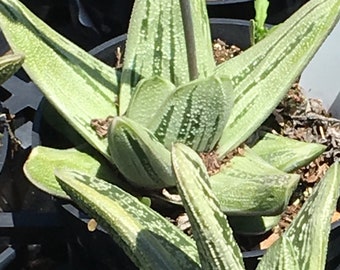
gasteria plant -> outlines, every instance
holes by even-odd
[[[214,153],[217,160],[223,160],[227,154],[247,139],[264,121],[283,97],[293,82],[311,58],[338,20],[340,7],[340,0],[312,0],[266,38],[234,59],[216,67],[213,59],[209,23],[204,0],[188,1],[186,7],[192,10],[191,33],[184,29],[181,5],[179,0],[135,0],[128,36],[122,72],[100,62],[52,30],[35,16],[17,0],[1,0],[0,5],[0,26],[13,50],[25,54],[24,68],[55,108],[83,137],[94,149],[88,145],[66,150],[38,147],[33,150],[24,168],[29,179],[40,188],[57,196],[68,197],[55,178],[54,169],[63,167],[71,168],[119,185],[128,184],[150,194],[158,193],[162,189],[176,187],[176,178],[172,167],[170,150],[173,143],[182,142],[199,153],[206,152]],[[284,209],[298,181],[298,175],[285,173],[311,160],[323,151],[325,147],[315,144],[307,144],[267,134],[262,144],[254,149],[246,148],[243,156],[233,158],[228,166],[222,167],[219,173],[209,178],[211,187],[224,212],[230,215],[252,216],[266,222],[266,216],[277,215]],[[99,130],[108,130],[108,137],[100,138],[91,127],[91,123],[99,123]],[[186,41],[191,39],[193,47],[186,46]],[[114,174],[112,166],[116,167],[121,174]],[[194,64],[189,64],[188,59],[195,59]],[[274,145],[276,152],[271,154]]]

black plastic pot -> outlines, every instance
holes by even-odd
[[[102,0],[98,1],[92,0],[61,0],[57,1],[49,0],[44,1],[34,0],[23,0],[22,2],[31,10],[54,29],[83,48],[88,50],[112,38],[127,32],[129,20],[134,0]]]
[[[229,18],[249,20],[255,18],[254,1],[255,0],[207,0],[207,4],[208,12],[210,18]],[[270,2],[268,13],[268,17],[266,22],[270,24],[277,24],[282,22],[286,19],[300,7],[309,0],[269,0]]]

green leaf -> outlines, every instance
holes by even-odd
[[[193,235],[197,245],[202,266],[202,269],[244,269],[241,252],[233,237],[233,233],[227,222],[226,218],[220,209],[217,199],[212,192],[208,184],[209,178],[205,167],[199,156],[190,148],[182,144],[176,143],[172,149],[172,158],[173,166],[177,179],[178,190],[189,218],[192,227]]]
[[[292,261],[296,261],[299,267],[294,269],[310,270],[324,269],[326,260],[328,237],[330,231],[331,217],[334,211],[339,194],[340,180],[340,165],[337,161],[329,169],[324,177],[317,186],[313,193],[301,209],[287,230],[284,235],[284,239],[279,239],[266,253],[259,265],[258,269],[292,269],[294,268],[279,268],[278,265],[285,265],[285,259],[280,254],[288,253],[286,246],[290,246]],[[282,244],[283,240],[288,243]]]
[[[302,270],[301,265],[299,265],[296,254],[294,250],[294,248],[289,240],[285,235],[282,235],[278,241],[277,239],[277,244],[271,245],[270,249],[273,254],[274,252],[276,257],[272,258],[271,262],[265,266],[260,266],[261,264],[256,268],[258,270],[262,268],[264,270],[270,269],[285,270],[289,269],[290,270]],[[312,268],[315,269],[320,269],[320,270],[325,268]]]
[[[278,26],[273,32],[260,42],[247,50],[239,56],[224,63],[217,67],[216,74],[222,78],[227,78],[232,80],[234,86],[235,104],[222,136],[217,151],[221,160],[228,152],[236,147],[250,136],[270,114],[284,96],[292,84],[303,70],[339,19],[340,5],[340,0],[312,0],[307,3],[283,23]]]
[[[255,15],[255,19],[251,21],[251,36],[252,34],[251,41],[252,45],[253,45],[261,40],[267,36],[268,30],[266,26],[265,27],[265,23],[267,16],[267,12],[269,5],[269,1],[267,0],[256,0],[254,1]]]
[[[24,61],[24,56],[20,54],[6,54],[8,55],[1,56],[0,59],[0,85],[3,83],[12,76],[15,72],[19,70]]]
[[[231,227],[232,228],[234,233],[236,233],[244,235],[259,235],[269,231],[270,230],[275,226],[277,225],[281,218],[281,215],[276,215],[274,216],[228,216],[228,220]]]
[[[126,253],[136,265],[142,269],[199,269],[197,250],[194,241],[156,212],[142,203],[136,198],[120,189],[116,186],[110,184],[103,180],[74,171],[66,170],[59,170],[55,172],[61,185],[70,196],[83,210],[96,219],[99,224],[104,227],[117,243],[123,248]]]
[[[0,26],[12,49],[16,52],[24,54],[26,58],[23,66],[30,77],[39,87],[49,101],[66,120],[94,147],[108,158],[107,141],[99,139],[90,127],[90,123],[93,118],[105,118],[109,115],[117,115],[115,102],[117,97],[118,87],[118,74],[114,69],[101,62],[60,35],[49,27],[17,0],[2,0],[0,4]]]
[[[211,188],[221,204],[222,211],[230,215],[249,215],[253,216],[266,215],[276,215],[281,213],[287,205],[290,197],[297,185],[299,180],[299,175],[285,173],[277,169],[262,159],[247,147],[243,155],[233,157],[229,164],[222,167],[220,172],[210,177]]]
[[[61,188],[54,176],[54,172],[56,168],[71,168],[83,171],[90,175],[95,175],[104,179],[110,182],[118,183],[118,184],[122,183],[114,173],[114,169],[109,166],[106,160],[90,147],[86,146],[64,150],[55,149],[41,146],[33,148],[27,160],[24,165],[24,171],[27,178],[35,185],[42,190],[58,197],[69,198]]]
[[[180,87],[171,95],[158,113],[150,123],[148,127],[165,147],[169,150],[173,142],[181,142],[191,147],[199,152],[208,151],[212,150],[219,139],[232,109],[233,99],[231,85],[226,83],[222,83],[217,77],[210,77],[193,81]]]
[[[270,133],[266,133],[252,148],[254,152],[266,161],[275,167],[283,171],[288,172],[293,171],[309,163],[321,154],[326,148],[326,146],[320,144],[312,143],[307,143],[287,138],[288,137],[278,136]]]
[[[175,92],[176,87],[169,81],[162,78],[158,76],[155,76],[148,79],[141,80],[136,86],[136,90],[132,98],[127,111],[126,115],[131,119],[135,121],[141,125],[147,127],[153,117],[154,118],[158,113],[170,95]]]
[[[143,0],[135,1],[135,3],[130,22],[122,75],[122,83],[119,100],[120,104],[119,110],[121,115],[125,112],[132,96],[136,85],[143,78],[149,78],[157,75],[170,81],[177,86],[189,82],[189,75],[184,35],[183,25],[181,17],[180,2],[176,0],[163,1]],[[208,17],[206,11],[205,1],[191,1],[191,9],[193,12],[193,20],[197,55],[199,55],[198,62],[198,71],[200,77],[205,77],[211,74],[215,66],[212,51],[209,23]]]
[[[157,139],[150,131],[138,124],[132,120],[125,117],[115,117],[110,127],[108,137],[111,157],[114,163],[122,174],[128,179],[129,183],[135,186],[147,189],[159,189],[171,186],[175,186],[175,177],[171,168],[171,160],[170,153]]]

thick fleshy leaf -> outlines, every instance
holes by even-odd
[[[292,261],[296,261],[300,267],[295,269],[310,270],[324,269],[326,260],[328,237],[330,231],[331,217],[334,211],[339,194],[340,182],[340,164],[337,162],[331,166],[324,177],[317,186],[311,196],[303,206],[287,230],[284,235],[285,240],[279,239],[266,253],[262,259],[257,269],[261,270],[268,269],[294,269],[285,267],[286,263],[285,258],[279,254],[287,253],[287,245],[290,250]],[[288,242],[285,245],[284,241]]]
[[[218,151],[219,158],[222,159],[226,154],[248,138],[270,114],[284,96],[292,84],[303,70],[334,26],[339,19],[340,9],[340,0],[312,0],[307,3],[288,19],[277,27],[273,32],[264,39],[244,52],[239,56],[218,66],[216,73],[217,75],[231,79],[234,85],[235,103],[233,110],[220,141]]]
[[[233,233],[223,213],[220,209],[217,198],[214,195],[208,184],[209,178],[205,167],[200,157],[190,148],[182,144],[176,143],[172,149],[172,158],[173,166],[177,179],[178,190],[189,218],[192,227],[193,235],[197,245],[202,266],[202,269],[244,269],[241,252],[233,236]]]
[[[293,171],[309,163],[321,154],[326,148],[326,146],[320,144],[312,143],[307,143],[287,138],[288,137],[278,136],[270,133],[266,133],[252,148],[253,151],[270,164],[279,169],[283,171],[288,172]]]
[[[150,123],[149,128],[166,148],[169,150],[174,142],[181,142],[191,147],[198,152],[210,151],[216,144],[220,137],[232,109],[233,102],[232,89],[231,84],[222,83],[217,77],[212,76],[207,78],[195,80],[178,88],[168,99],[162,108]]]
[[[60,35],[49,27],[17,0],[2,0],[0,4],[0,26],[13,51],[25,55],[24,69],[43,92],[45,96],[57,110],[92,146],[108,157],[107,146],[107,141],[99,139],[89,126],[92,118],[105,118],[109,115],[117,115],[116,102],[118,87],[118,74],[114,69],[101,62]]]
[[[132,98],[130,103],[126,114],[128,118],[132,119],[141,125],[147,127],[152,119],[158,114],[160,110],[170,95],[175,92],[176,88],[171,82],[162,78],[158,76],[153,77],[140,81],[136,87],[136,90]]]
[[[150,131],[132,120],[125,117],[117,117],[114,118],[109,130],[108,138],[111,157],[114,163],[122,174],[127,178],[130,184],[146,189],[159,189],[171,186],[175,186],[175,178],[171,166],[171,160],[170,153],[157,139]]]
[[[156,212],[142,203],[136,198],[120,189],[116,186],[110,184],[103,180],[70,170],[57,170],[56,175],[61,185],[74,201],[103,227],[123,249],[136,265],[142,269],[200,269],[197,251],[194,241]]]
[[[271,246],[270,248],[271,252],[275,253],[276,257],[271,259],[270,263],[265,266],[260,266],[256,268],[257,270],[262,268],[264,270],[270,269],[285,270],[289,269],[290,270],[302,270],[301,266],[298,261],[292,245],[285,235],[282,235],[280,239],[277,244]],[[305,270],[315,269],[316,270],[320,270],[325,268],[305,268]]]
[[[20,68],[24,61],[24,56],[20,54],[9,54],[0,57],[0,85],[8,79]]]
[[[106,160],[89,146],[85,146],[81,147],[62,150],[40,146],[33,148],[33,149],[24,165],[24,171],[27,178],[35,185],[42,190],[56,196],[64,198],[69,198],[61,188],[54,175],[55,168],[71,168],[83,171],[90,175],[97,176],[111,182],[120,184],[122,183],[115,174],[113,168],[109,166],[107,160]]]
[[[270,216],[228,216],[228,220],[230,225],[232,228],[234,233],[236,233],[244,235],[259,235],[269,231],[270,230],[275,226],[277,225],[281,218],[281,213],[280,215]]]
[[[281,213],[287,205],[290,197],[297,185],[299,180],[299,175],[285,173],[272,166],[257,155],[250,149],[246,148],[243,155],[233,157],[229,164],[222,167],[220,172],[210,177],[210,183],[213,191],[220,203],[222,210],[229,215],[249,215],[253,216],[266,215],[276,215]]]
[[[142,78],[149,78],[157,75],[170,81],[177,86],[189,82],[189,76],[186,47],[184,37],[183,25],[181,17],[180,2],[177,0],[156,1],[150,0],[140,0],[135,2],[129,27],[122,77],[122,83],[119,100],[120,104],[120,114],[124,113],[129,103],[135,87]],[[204,77],[211,74],[215,66],[213,58],[208,17],[206,11],[205,1],[190,1],[193,18],[193,22],[195,37],[196,52],[198,56],[197,61],[198,72],[200,77]]]

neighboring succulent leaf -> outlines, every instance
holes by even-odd
[[[299,179],[299,175],[285,173],[272,166],[261,158],[248,148],[246,148],[242,156],[236,156],[231,159],[230,163],[223,166],[218,173],[210,177],[210,181],[211,187],[221,206],[222,211],[230,215],[249,215],[253,216],[266,215],[276,215],[281,213],[287,205],[292,193],[298,184]]]
[[[170,81],[177,86],[189,82],[189,75],[184,35],[183,25],[181,17],[180,2],[176,0],[160,1],[146,0],[135,1],[135,3],[130,22],[122,75],[122,83],[119,100],[120,104],[119,112],[122,115],[126,110],[135,87],[142,78],[148,78],[157,75]],[[206,11],[205,1],[190,1],[193,15],[193,20],[195,36],[196,50],[197,55],[199,55],[197,64],[199,76],[204,77],[211,74],[215,66],[212,51],[209,23],[208,17]]]
[[[72,168],[83,171],[90,175],[95,175],[111,182],[118,183],[122,183],[114,173],[113,169],[109,166],[107,161],[90,147],[87,146],[62,150],[39,146],[34,148],[33,148],[27,160],[24,165],[24,171],[27,178],[35,185],[42,190],[56,196],[64,198],[69,198],[61,188],[54,176],[54,171],[57,167],[60,168],[64,167],[68,168]]]
[[[161,109],[151,122],[148,128],[153,132],[160,142],[164,144],[167,149],[170,149],[173,142],[181,142],[189,146],[199,152],[210,151],[216,144],[220,137],[226,122],[232,109],[233,101],[231,85],[222,82],[217,78],[213,76],[207,78],[195,80],[178,88],[168,99]]]
[[[20,1],[12,0],[2,0],[0,4],[0,26],[13,51],[25,54],[25,61],[23,66],[31,78],[43,92],[45,96],[56,109],[89,143],[108,158],[107,145],[107,140],[100,140],[90,126],[91,118],[105,118],[109,115],[116,115],[115,101],[118,88],[118,75],[114,69],[106,65],[72,43],[53,30],[27,9]]]
[[[293,171],[309,163],[321,154],[326,148],[326,146],[320,144],[312,143],[307,143],[287,138],[288,137],[278,136],[270,133],[266,133],[252,148],[254,152],[270,164],[279,169],[283,171],[288,172]]]
[[[70,196],[81,208],[98,222],[113,238],[117,242],[136,265],[142,269],[199,269],[198,255],[194,241],[156,212],[142,203],[136,198],[120,189],[116,186],[110,184],[103,180],[70,170],[57,170],[56,175],[61,185]]]
[[[284,96],[292,84],[310,60],[339,19],[340,5],[340,0],[312,0],[308,2],[264,39],[244,52],[239,56],[224,63],[217,67],[216,74],[222,78],[227,78],[232,80],[234,86],[235,104],[222,136],[217,151],[221,160],[226,154],[248,138],[270,114]]]
[[[281,213],[280,215],[272,216],[228,216],[228,220],[230,225],[233,230],[234,233],[236,233],[244,235],[259,235],[269,231],[270,230],[279,223],[279,222],[281,218]]]
[[[274,243],[272,247],[268,249],[265,255],[262,259],[257,269],[261,270],[272,269],[293,269],[295,268],[286,267],[286,260],[281,254],[290,253],[291,261],[293,261],[299,266],[295,269],[304,270],[314,270],[324,269],[326,260],[328,238],[330,230],[331,218],[334,211],[339,194],[340,180],[340,164],[337,162],[330,167],[324,177],[317,186],[311,196],[305,203],[287,230],[284,234],[284,239],[280,239]],[[290,248],[288,252],[286,247]],[[283,241],[287,243],[282,244]]]
[[[157,139],[150,131],[132,120],[125,117],[117,117],[114,118],[109,130],[108,138],[111,157],[114,163],[122,174],[128,179],[129,183],[135,186],[147,189],[159,189],[171,186],[175,186],[175,177],[171,168],[171,158],[170,153]]]
[[[267,12],[269,5],[269,1],[267,0],[256,0],[254,1],[255,15],[255,19],[251,21],[251,44],[253,45],[263,39],[267,35],[269,30],[268,29],[265,25],[265,23],[267,16]]]
[[[8,55],[1,56],[0,59],[0,85],[3,83],[12,76],[15,72],[19,70],[24,61],[24,56],[20,54],[6,54]]]
[[[175,92],[176,88],[171,82],[162,78],[158,76],[155,76],[148,79],[144,79],[137,84],[135,93],[133,95],[126,113],[127,117],[135,121],[141,125],[146,127],[150,122],[160,110],[170,95]]]
[[[219,207],[218,201],[211,190],[208,183],[209,179],[206,169],[200,157],[190,148],[182,144],[176,143],[172,149],[172,158],[173,166],[177,179],[178,190],[180,194],[191,224],[194,238],[196,242],[202,266],[202,269],[244,269],[241,252],[234,239],[232,230],[229,226],[225,216],[222,212]]]

